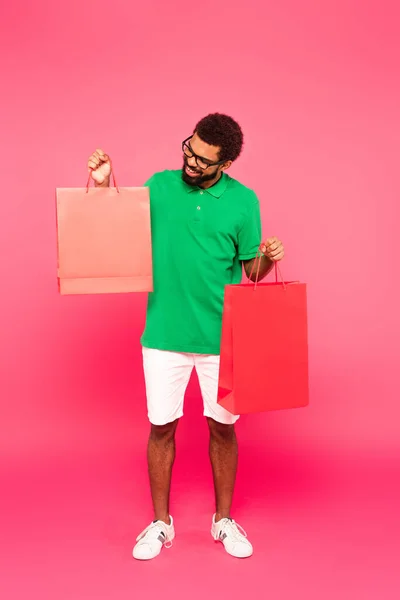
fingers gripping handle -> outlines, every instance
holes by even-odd
[[[112,177],[114,186],[119,194],[119,190],[120,191],[116,181],[113,169],[111,167],[111,171],[110,176]],[[86,186],[86,193],[88,193],[90,185],[90,183],[92,179],[92,173],[93,169],[90,169],[90,170]]]
[[[249,284],[254,272],[257,264],[256,278],[254,284],[254,288],[255,290],[259,281],[259,276],[262,257],[263,253],[260,246],[258,250],[257,255],[254,259],[251,272],[248,278]],[[282,275],[278,262],[279,261],[274,261],[275,279],[275,283],[279,284],[278,277],[285,290],[286,287]]]

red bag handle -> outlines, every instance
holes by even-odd
[[[248,279],[249,284],[254,271],[256,262],[257,262],[257,270],[256,279],[254,283],[254,289],[256,289],[259,279],[259,274],[261,262],[263,254],[261,250],[261,244],[257,252],[257,256],[255,257],[250,275]],[[275,278],[275,283],[278,284],[278,274],[281,281],[283,288],[286,289],[286,286],[277,260],[274,262]]]
[[[113,182],[116,189],[119,194],[120,191],[118,185],[117,185],[113,169],[111,167],[111,171],[110,176],[112,176]],[[93,170],[94,169],[90,169],[89,174],[89,175],[86,186],[86,193],[88,193],[90,185],[91,179],[92,179],[91,174]]]

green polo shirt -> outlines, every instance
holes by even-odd
[[[242,261],[255,258],[261,239],[261,225],[259,200],[254,192],[226,174],[212,187],[206,190],[190,186],[183,181],[180,170],[157,173],[145,184],[150,190],[154,291],[149,294],[145,329],[140,342],[144,347],[177,352],[219,355],[224,295],[225,285],[240,283],[242,278]]]

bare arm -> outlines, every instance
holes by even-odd
[[[256,278],[259,281],[265,278],[272,269],[275,261],[273,261],[265,255],[262,255],[261,260],[257,257],[254,259],[243,261],[243,266],[247,277],[253,281],[256,281]],[[258,264],[260,261],[260,265],[258,275],[258,279],[257,276]]]
[[[261,245],[260,249],[262,253],[261,259],[258,257],[243,262],[244,269],[246,274],[252,281],[256,281],[258,268],[259,268],[258,277],[258,281],[262,280],[272,270],[274,263],[281,260],[284,256],[284,248],[282,243],[276,236],[271,238],[267,239],[265,243]],[[260,265],[258,266],[259,261],[260,261]]]

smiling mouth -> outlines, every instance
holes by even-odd
[[[200,175],[201,174],[197,171],[193,169],[187,165],[185,167],[185,172],[191,177],[196,177]]]

